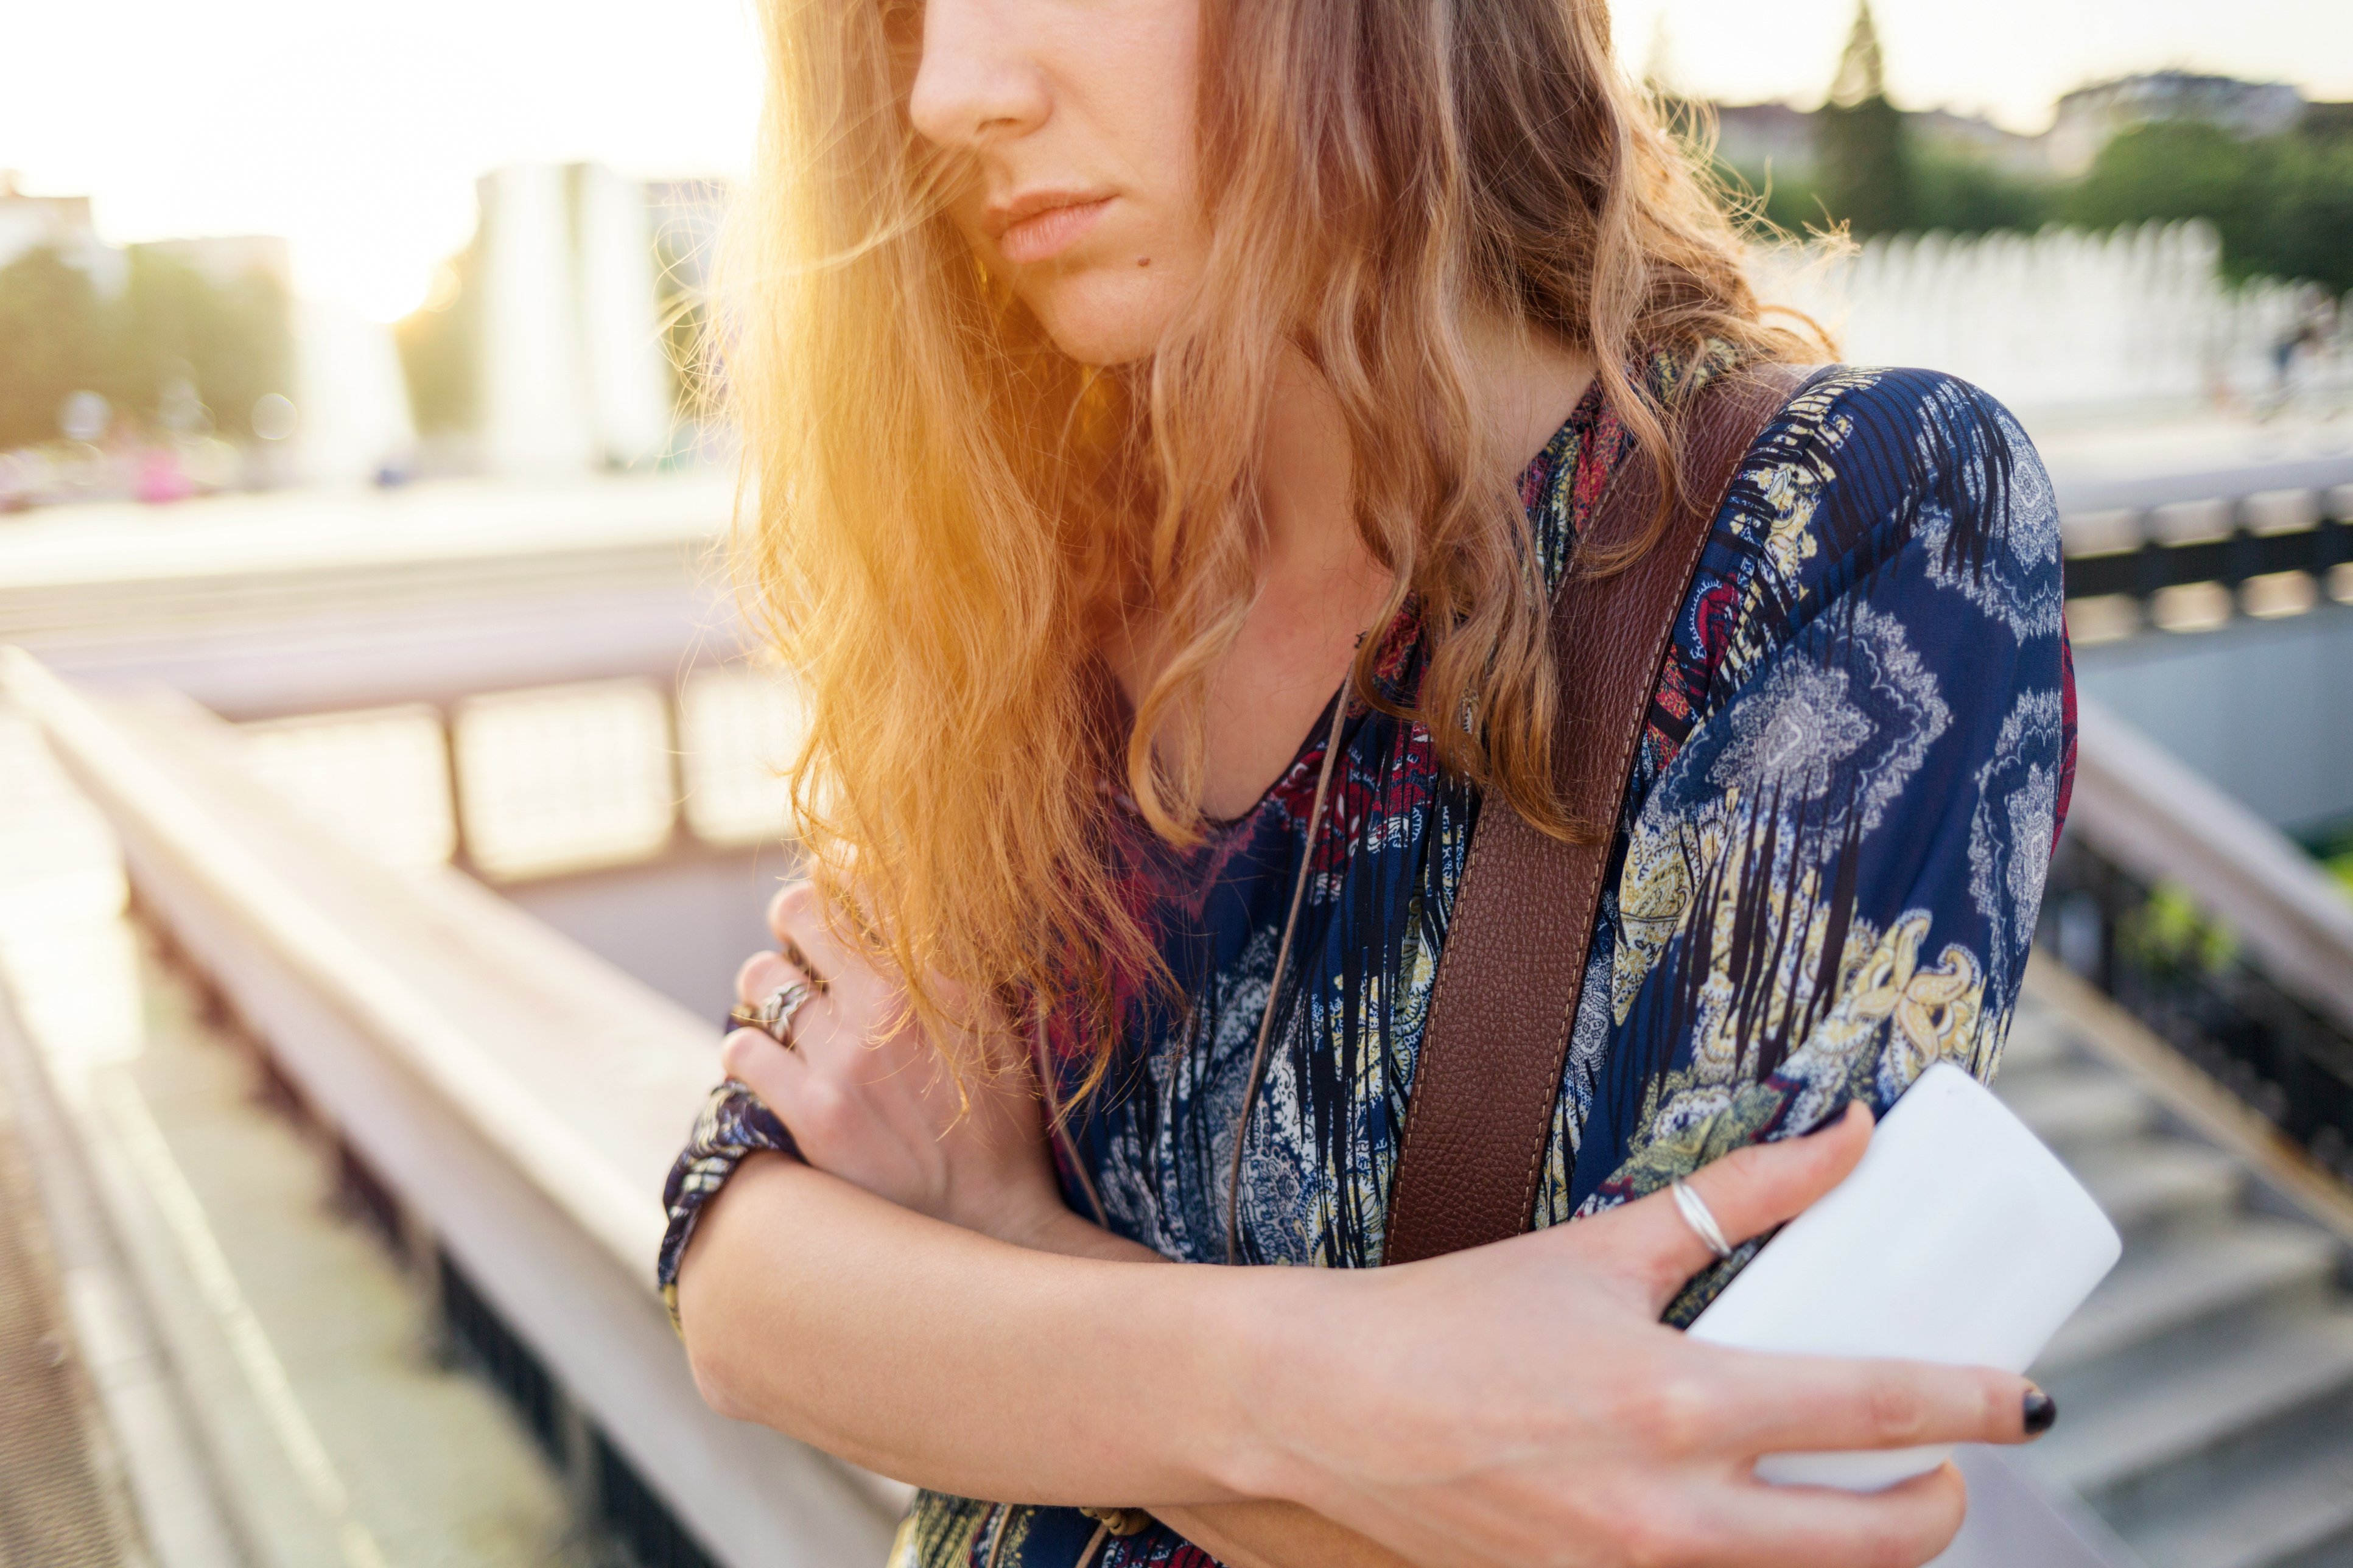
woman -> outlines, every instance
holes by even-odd
[[[1729,1274],[1712,1241],[1746,1242],[1806,1206],[1859,1158],[1871,1118],[1935,1058],[1992,1071],[2018,983],[2073,758],[2054,508],[2038,460],[2008,414],[1973,388],[1926,373],[1816,370],[1741,457],[1676,619],[1615,830],[1527,1237],[1377,1269],[1430,994],[1473,829],[1502,813],[1575,838],[1549,765],[1559,690],[1545,621],[1554,584],[1625,563],[1577,550],[1618,475],[1648,464],[1670,518],[1705,389],[1748,363],[1804,358],[1798,340],[1762,322],[1728,225],[1610,58],[1602,8],[1584,1],[773,0],[765,165],[742,219],[728,370],[756,487],[744,559],[811,719],[794,779],[812,877],[776,909],[780,946],[741,978],[774,1031],[732,1035],[723,1085],[673,1175],[661,1271],[711,1402],[924,1488],[893,1555],[905,1564],[1918,1563],[1943,1547],[1963,1509],[1950,1469],[1868,1497],[1767,1488],[1749,1470],[1762,1452],[2023,1439],[2053,1412],[2024,1380],[1984,1371],[1743,1356],[1674,1332]],[[1687,1175],[1704,1213],[1688,1223],[1663,1188]]]

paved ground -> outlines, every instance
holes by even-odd
[[[0,1563],[40,1564],[42,1568],[98,1568],[133,1559],[140,1550],[135,1522],[111,1461],[111,1446],[87,1371],[75,1355],[57,1257],[8,1086],[0,1079]]]

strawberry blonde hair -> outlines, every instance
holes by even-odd
[[[768,82],[756,171],[733,217],[721,288],[724,377],[745,449],[737,543],[741,579],[767,637],[799,681],[809,724],[788,775],[810,871],[839,921],[909,981],[915,1016],[943,1026],[976,1016],[954,999],[993,996],[1017,1027],[1073,999],[1087,1010],[1099,1064],[1112,1039],[1115,974],[1160,973],[1150,941],[1110,872],[1106,782],[1122,782],[1155,833],[1181,844],[1202,832],[1204,689],[1250,608],[1261,540],[1255,455],[1279,356],[1295,346],[1327,377],[1345,418],[1360,536],[1397,581],[1384,620],[1415,600],[1429,656],[1418,705],[1444,767],[1497,794],[1546,831],[1575,837],[1550,784],[1555,676],[1525,519],[1510,483],[1526,454],[1493,454],[1480,423],[1465,323],[1500,319],[1586,352],[1627,430],[1674,488],[1675,412],[1655,395],[1644,363],[1808,357],[1794,335],[1762,322],[1738,240],[1695,152],[1677,140],[1613,59],[1602,0],[1205,0],[1198,122],[1208,251],[1204,279],[1146,363],[1096,372],[1067,359],[976,257],[943,209],[961,166],[913,135],[903,110],[915,18],[891,0],[763,0]],[[1107,632],[1148,612],[1157,651],[1133,715],[1115,704],[1096,652]],[[1369,637],[1351,678],[1368,694]]]

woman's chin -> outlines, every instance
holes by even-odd
[[[1166,279],[1143,277],[1140,266],[1132,277],[1104,267],[1057,277],[1024,292],[1033,311],[1058,349],[1081,363],[1105,368],[1145,360],[1154,351],[1176,312],[1178,292]]]

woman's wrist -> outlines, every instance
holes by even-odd
[[[1219,1391],[1217,1438],[1207,1450],[1210,1478],[1224,1493],[1243,1499],[1275,1500],[1312,1505],[1324,1490],[1315,1468],[1292,1440],[1294,1433],[1324,1429],[1328,1393],[1352,1373],[1335,1361],[1335,1329],[1346,1321],[1363,1282],[1345,1271],[1307,1268],[1249,1268],[1215,1270],[1227,1288],[1214,1292],[1201,1333],[1203,1384]]]
[[[1327,1270],[1278,1268],[1198,1269],[1176,1327],[1186,1342],[1164,1347],[1173,1353],[1151,1359],[1186,1370],[1187,1390],[1165,1390],[1158,1407],[1171,1410],[1180,1399],[1196,1402],[1201,1425],[1197,1440],[1186,1445],[1194,1455],[1208,1457],[1199,1468],[1208,1489],[1203,1500],[1251,1501],[1277,1498],[1270,1478],[1292,1473],[1281,1460],[1273,1431],[1261,1424],[1253,1392],[1263,1387],[1271,1367],[1299,1372],[1302,1349],[1318,1339],[1313,1326],[1330,1308]],[[1036,1251],[1103,1261],[1166,1264],[1174,1261],[1084,1218],[1057,1202],[1050,1210],[1008,1218],[993,1231],[996,1238]]]

